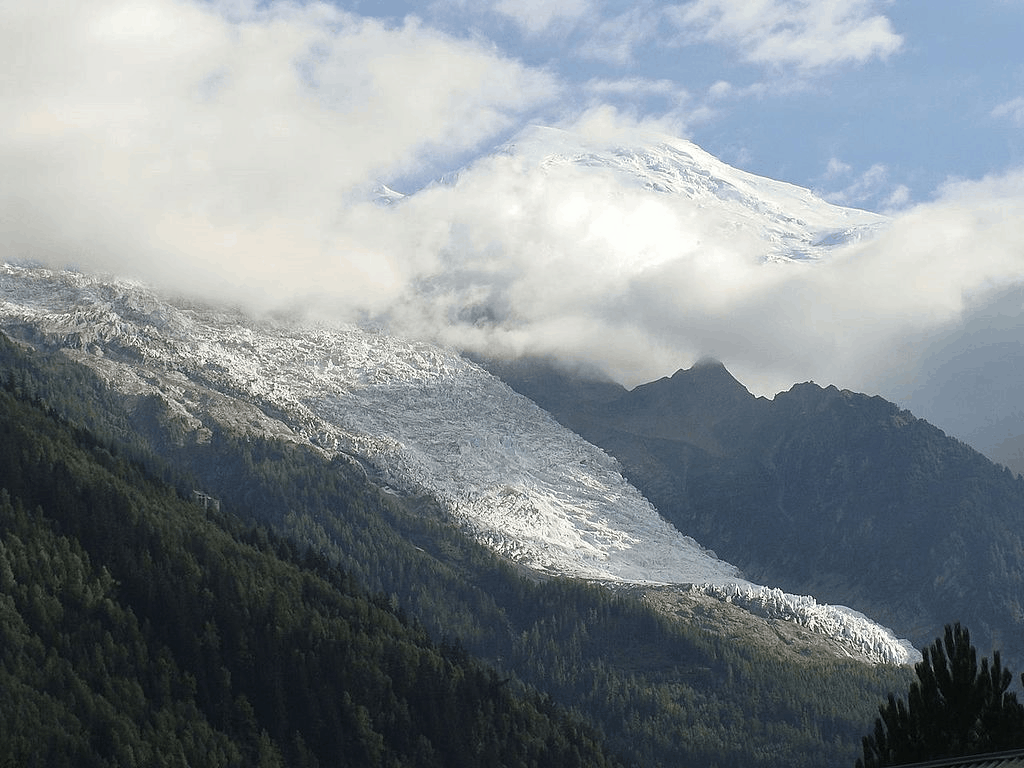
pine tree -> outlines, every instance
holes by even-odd
[[[969,631],[958,623],[946,626],[944,635],[923,651],[923,660],[916,665],[917,682],[912,682],[906,702],[890,694],[887,702],[880,706],[873,733],[863,738],[863,757],[857,761],[858,768],[895,765],[939,758],[960,756],[1024,746],[1024,709],[1008,689],[1013,675],[1002,667],[999,651],[994,652],[992,662],[983,657],[979,668],[976,649],[971,645]]]

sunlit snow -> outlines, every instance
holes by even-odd
[[[383,483],[404,491],[426,491],[436,496],[455,519],[493,549],[536,570],[588,579],[692,585],[766,615],[791,619],[838,639],[874,660],[901,663],[914,659],[912,647],[859,614],[746,582],[736,569],[673,528],[623,476],[613,458],[560,425],[534,403],[449,349],[350,327],[312,327],[247,319],[237,314],[169,304],[139,285],[104,281],[79,274],[6,266],[0,270],[0,324],[17,336],[29,336],[66,349],[101,372],[116,389],[132,393],[159,393],[197,428],[211,428],[210,418],[244,429],[267,431],[318,446],[329,453],[346,452],[371,466]]]
[[[867,211],[830,204],[803,187],[762,177],[729,166],[688,140],[650,131],[621,144],[614,138],[593,138],[549,127],[533,126],[523,131],[502,149],[505,154],[529,166],[542,167],[551,175],[572,171],[574,167],[587,167],[591,172],[613,174],[618,190],[637,188],[659,193],[671,206],[696,212],[705,222],[702,226],[710,236],[715,228],[725,234],[744,231],[763,243],[763,258],[768,261],[820,260],[833,248],[870,237],[889,225],[888,217]]]

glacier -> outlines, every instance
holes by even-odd
[[[547,412],[450,348],[353,326],[248,317],[240,312],[166,299],[140,283],[5,263],[0,270],[0,328],[16,339],[59,349],[97,371],[113,389],[128,395],[160,395],[199,439],[220,425],[315,446],[326,454],[352,456],[370,469],[378,482],[399,492],[432,494],[459,524],[494,551],[540,572],[617,584],[665,584],[701,590],[764,616],[788,619],[836,639],[855,654],[876,662],[907,664],[921,658],[911,645],[857,612],[751,583],[736,569],[669,524],[623,476],[613,458],[557,423]]]

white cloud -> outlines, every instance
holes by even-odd
[[[890,213],[903,209],[911,203],[911,191],[905,184],[895,184],[890,180],[889,169],[883,164],[877,163],[851,179],[854,170],[852,166],[836,157],[831,157],[820,180],[830,191],[818,191],[823,198],[838,205],[865,208]],[[840,190],[834,187],[846,183]]]
[[[555,3],[544,0],[497,0],[493,6],[495,11],[510,18],[529,34],[538,34],[565,24],[572,26],[581,19],[594,12],[590,0],[565,0]]]
[[[851,369],[847,380],[900,399],[929,377],[921,368],[923,356],[959,331],[974,313],[1009,288],[1024,286],[1024,234],[1018,224],[1024,213],[1024,169],[975,181],[952,181],[941,187],[934,201],[917,205],[897,214],[886,234],[832,269],[837,287],[850,306],[851,322],[859,315],[859,326],[879,331],[877,348],[860,350],[860,361],[851,360],[847,368],[861,367],[859,375]],[[1018,340],[1024,343],[1024,329],[1018,327]],[[975,341],[979,345],[986,343],[980,333]]]
[[[874,164],[844,189],[826,194],[824,198],[839,205],[854,206],[863,205],[869,201],[875,200],[888,184],[888,168],[883,164]],[[831,179],[848,174],[852,170],[850,166],[834,158],[829,161],[826,171],[826,178]]]
[[[911,202],[911,192],[908,186],[900,184],[884,199],[882,210],[888,212],[894,212],[904,208]]]
[[[825,178],[831,179],[848,174],[853,169],[850,165],[842,161],[838,158],[832,157],[828,162],[825,174]]]
[[[691,125],[709,120],[714,113],[707,107],[694,103],[688,91],[671,80],[630,77],[615,79],[594,78],[584,83],[581,89],[592,97],[589,112],[594,113],[606,111],[617,115],[616,108],[622,113],[635,112],[647,115],[641,122],[646,125],[672,134],[686,134]]]
[[[693,38],[734,46],[749,61],[759,64],[793,66],[805,71],[846,63],[860,63],[876,58],[885,58],[901,48],[902,38],[894,32],[891,22],[883,15],[873,12],[877,3],[870,0],[691,0],[672,9],[669,16],[681,31]]]
[[[619,66],[629,65],[633,62],[635,49],[640,46],[646,44],[655,37],[663,14],[663,10],[652,7],[649,3],[642,3],[619,15],[606,18],[594,25],[588,31],[588,38],[576,51],[578,56],[605,62]]]
[[[1007,118],[1017,125],[1024,126],[1024,97],[1017,97],[996,106],[991,112],[991,116],[997,118]]]
[[[230,293],[274,293],[327,284],[342,295],[385,298],[398,289],[404,269],[391,254],[367,253],[338,224],[352,190],[381,176],[412,171],[435,156],[469,150],[557,95],[558,83],[549,75],[504,58],[484,44],[447,37],[411,19],[394,26],[352,16],[325,4],[221,4],[168,0],[68,0],[63,3],[0,5],[0,70],[13,75],[0,81],[0,175],[4,258],[29,257],[135,273],[147,279],[185,280]]]
[[[721,79],[712,84],[708,90],[708,95],[711,99],[716,100],[723,99],[735,92],[734,86],[730,83]]]
[[[672,80],[635,77],[630,78],[608,79],[595,78],[588,81],[583,85],[586,90],[597,95],[632,95],[636,94],[660,96],[682,101],[688,97],[687,91]]]
[[[427,243],[437,257],[391,315],[408,328],[429,327],[447,341],[486,350],[545,353],[599,365],[629,385],[666,375],[708,353],[720,357],[751,390],[767,395],[808,379],[896,397],[921,370],[921,340],[950,332],[985,298],[1012,285],[1024,285],[1024,172],[945,186],[934,201],[897,213],[888,229],[875,239],[841,248],[819,263],[799,266],[763,264],[764,240],[719,218],[713,207],[691,205],[656,192],[622,183],[618,176],[579,163],[547,162],[525,150],[479,162],[450,187],[432,189],[407,201],[389,227],[379,226],[374,230],[401,230],[404,242]],[[625,146],[644,129],[605,109],[575,127],[591,142]],[[555,157],[574,157],[580,150],[554,148]]]
[[[619,143],[626,146],[635,141],[638,135],[668,132],[667,127],[672,120],[658,117],[638,119],[635,115],[621,111],[607,104],[600,104],[590,108],[582,114],[565,122],[560,127],[587,140],[600,144]]]

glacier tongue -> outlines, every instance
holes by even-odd
[[[899,640],[895,643],[889,630],[869,620],[864,615],[845,606],[820,605],[813,597],[790,595],[779,590],[756,585],[735,583],[719,584],[706,583],[689,588],[727,601],[765,618],[791,621],[815,632],[828,636],[850,649],[874,661],[890,664],[904,664],[919,661],[921,656],[908,640]]]
[[[79,274],[5,265],[0,271],[0,321],[5,329],[28,325],[49,344],[64,347],[102,373],[114,387],[129,393],[159,393],[192,424],[212,427],[211,418],[244,429],[267,430],[315,445],[326,451],[352,453],[371,465],[386,483],[406,491],[429,491],[483,543],[523,564],[547,572],[603,581],[698,585],[709,593],[826,633],[873,660],[899,663],[914,661],[915,650],[860,614],[746,582],[737,570],[673,528],[621,474],[615,461],[487,372],[449,349],[349,327],[313,327],[248,319],[232,313],[175,306],[138,285],[108,282]]]

